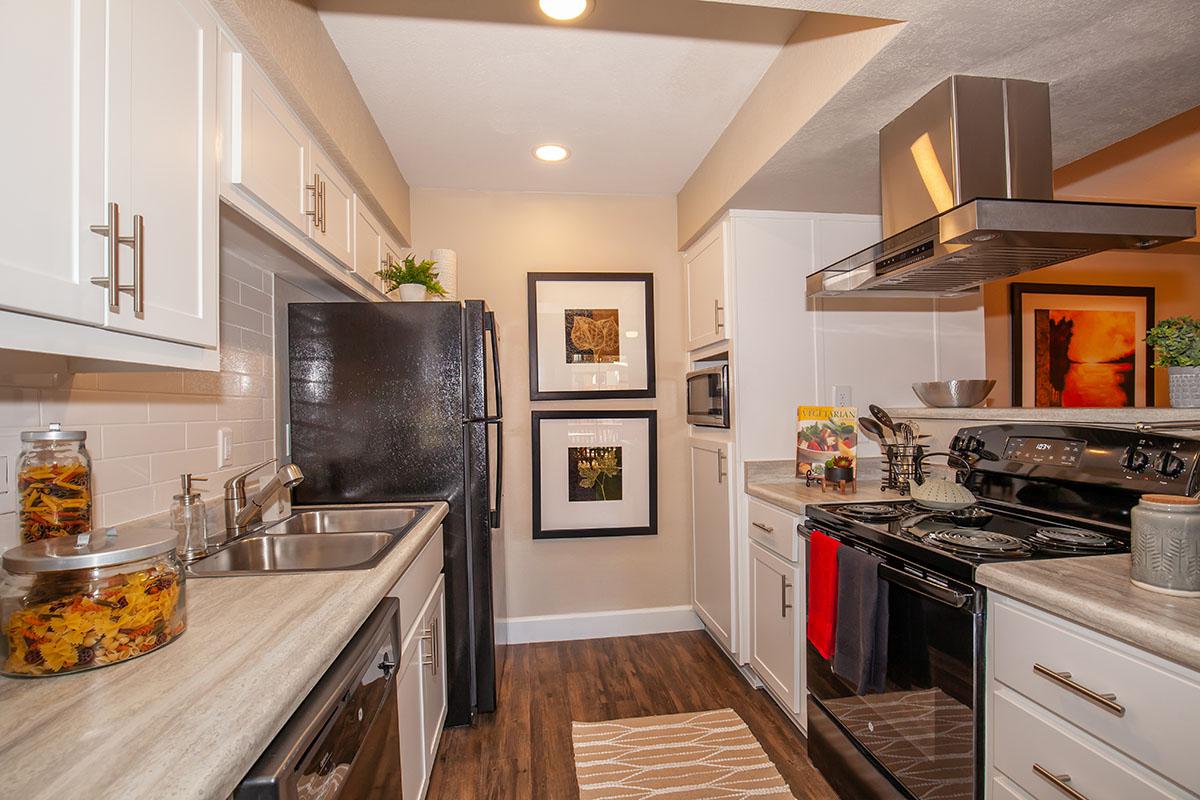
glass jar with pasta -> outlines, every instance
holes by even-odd
[[[58,423],[52,423],[47,431],[26,431],[21,434],[22,448],[17,468],[21,541],[33,542],[48,538],[81,534],[92,528],[91,459],[86,447],[86,431],[64,431]]]
[[[112,528],[23,544],[4,552],[0,589],[0,673],[18,677],[39,677],[75,672],[121,662],[149,653],[175,640],[186,628],[185,575],[176,553],[176,534],[172,529],[120,529]]]

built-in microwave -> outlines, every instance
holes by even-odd
[[[686,377],[687,401],[687,421],[694,425],[726,428],[730,428],[730,392],[728,364],[722,364],[691,372]]]

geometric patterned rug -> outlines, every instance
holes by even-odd
[[[740,800],[747,797],[764,800],[795,800],[792,793],[742,719],[730,709],[589,723],[572,722],[576,773],[582,800],[643,800]]]

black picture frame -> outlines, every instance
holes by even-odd
[[[1011,283],[1010,288],[1010,300],[1009,315],[1010,320],[1011,401],[1012,407],[1022,407],[1024,399],[1023,370],[1024,365],[1023,316],[1024,298],[1028,295],[1042,294],[1053,295],[1110,296],[1141,298],[1146,302],[1146,324],[1147,330],[1155,324],[1155,287],[1140,286],[1096,285],[1035,283]],[[1145,407],[1153,407],[1155,400],[1154,378],[1150,348],[1143,342],[1138,355],[1145,365]]]
[[[588,272],[540,272],[527,274],[527,306],[528,322],[530,401],[569,400],[643,399],[656,397],[655,364],[653,273]],[[647,384],[645,389],[600,390],[586,391],[544,390],[539,386],[539,368],[537,301],[537,287],[540,282],[599,282],[643,283],[644,289],[646,334],[643,341],[646,351],[646,372]]]
[[[532,500],[533,540],[550,539],[657,535],[658,513],[658,457],[657,412],[653,410],[632,410],[538,411],[531,411],[532,473]],[[546,420],[559,420],[563,419],[591,420],[606,419],[644,419],[648,421],[648,470],[649,524],[644,526],[601,528],[562,529],[542,529],[542,504],[541,423]]]

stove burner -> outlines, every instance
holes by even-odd
[[[959,510],[943,512],[936,515],[935,519],[949,521],[961,526],[974,527],[981,527],[985,525],[994,517],[993,513],[979,506],[972,506]]]
[[[1020,539],[1009,535],[970,528],[948,528],[934,531],[924,537],[923,541],[952,552],[970,555],[1022,557],[1028,555],[1029,551]]]
[[[1040,544],[1059,548],[1086,551],[1106,551],[1120,546],[1117,540],[1100,533],[1069,527],[1043,527],[1036,530],[1031,538]]]
[[[843,513],[851,517],[866,520],[890,520],[899,518],[902,514],[898,507],[889,505],[860,503],[861,504],[847,504],[840,509]]]

